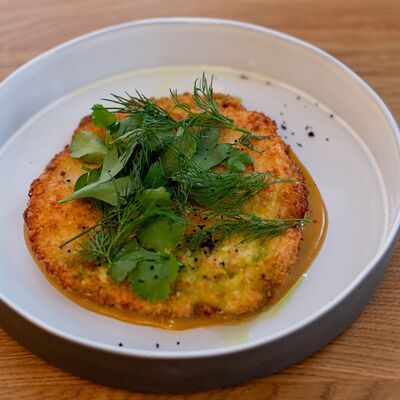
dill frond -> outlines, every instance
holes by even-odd
[[[196,232],[187,236],[187,243],[191,248],[196,249],[203,243],[208,240],[216,241],[224,239],[228,237],[233,238],[239,238],[241,243],[249,242],[254,240],[261,239],[268,240],[283,233],[288,229],[294,227],[303,226],[311,222],[310,220],[296,218],[284,219],[265,219],[254,214],[241,212],[234,212],[223,216],[223,220],[214,215],[216,222],[208,228]]]

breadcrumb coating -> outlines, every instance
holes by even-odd
[[[79,160],[71,158],[68,145],[52,159],[41,176],[31,184],[29,202],[24,214],[28,240],[34,255],[50,276],[56,280],[63,288],[83,298],[105,307],[131,310],[143,316],[179,318],[187,318],[199,315],[215,315],[223,317],[241,316],[254,311],[271,301],[277,291],[286,281],[296,262],[303,233],[300,228],[290,228],[284,234],[267,241],[258,240],[242,244],[236,239],[226,239],[218,243],[214,249],[203,248],[198,251],[180,250],[177,255],[178,260],[185,266],[178,276],[168,300],[155,302],[144,300],[134,293],[126,281],[118,285],[107,275],[107,268],[83,261],[77,252],[79,244],[74,242],[60,249],[59,244],[96,222],[100,217],[89,201],[82,199],[61,204],[57,202],[72,193],[75,181],[83,172],[81,168],[84,164]],[[266,218],[304,218],[308,208],[307,191],[302,174],[289,157],[289,148],[278,135],[275,122],[260,112],[247,111],[236,97],[217,94],[216,99],[222,113],[232,118],[237,126],[248,129],[266,138],[252,140],[255,151],[241,148],[252,156],[255,164],[250,169],[275,174],[281,178],[294,179],[295,183],[281,183],[270,186],[245,205],[245,210]],[[161,98],[156,102],[178,120],[184,117],[184,112],[175,108],[171,98]],[[75,132],[86,130],[103,137],[106,130],[94,127],[91,117],[84,117]],[[239,139],[240,133],[229,130],[222,130],[221,142],[233,142]],[[189,94],[182,94],[180,100],[189,104],[195,109]],[[199,223],[205,223],[192,214],[192,219]]]

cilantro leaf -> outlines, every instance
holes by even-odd
[[[178,243],[182,240],[184,232],[184,223],[166,216],[162,216],[157,218],[140,229],[137,237],[142,246],[148,249],[152,249],[163,252],[170,251],[174,249]]]
[[[143,186],[146,188],[157,188],[164,185],[168,182],[168,180],[164,172],[162,165],[160,161],[157,161],[151,165],[145,177],[143,182]]]
[[[175,280],[177,276],[179,268],[179,264],[175,257],[171,255],[162,255],[159,260],[148,261],[150,260],[140,262],[129,274],[129,278],[128,278],[134,292],[144,299],[152,301],[166,300],[170,293],[171,285]]]
[[[220,130],[216,128],[212,128],[201,133],[196,155],[193,158],[193,159],[201,169],[209,169],[219,164],[225,160],[228,156],[230,149],[231,145],[227,144],[219,144],[218,142],[220,135]]]
[[[83,187],[76,191],[66,198],[59,201],[59,203],[64,203],[68,201],[86,197],[93,198],[103,201],[116,207],[120,202],[121,198],[125,197],[130,193],[132,186],[132,181],[130,177],[123,177],[111,181],[95,182],[89,184]]]
[[[225,166],[230,170],[236,172],[242,172],[246,171],[246,167],[245,164],[252,165],[253,165],[253,161],[250,155],[247,153],[239,149],[235,148],[232,147],[232,148],[229,153],[227,160],[225,162]]]
[[[73,158],[78,158],[87,163],[92,163],[101,164],[105,155],[107,154],[107,150],[102,140],[88,131],[81,131],[75,135],[71,143],[70,150],[70,156]]]
[[[116,122],[116,116],[105,108],[104,106],[99,104],[95,104],[92,108],[92,112],[93,124],[98,127],[101,128],[107,128],[111,126],[112,124]]]

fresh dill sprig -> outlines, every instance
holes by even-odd
[[[213,89],[213,76],[209,84],[204,72],[202,77],[195,80],[193,90],[192,99],[194,104],[200,112],[192,111],[190,105],[180,101],[179,97],[176,91],[169,90],[171,97],[174,102],[176,107],[182,109],[187,115],[185,119],[181,123],[186,129],[195,127],[228,129],[240,132],[242,135],[239,139],[239,143],[241,143],[248,148],[253,149],[253,146],[249,139],[250,137],[254,136],[251,130],[239,127],[235,125],[232,119],[222,114],[215,99]]]
[[[206,207],[216,213],[225,213],[234,210],[240,210],[246,201],[248,202],[268,186],[275,184],[295,181],[286,179],[279,179],[275,175],[261,172],[252,172],[244,174],[230,171],[217,172],[212,170],[204,170],[199,167],[193,159],[189,159],[184,154],[178,155],[181,168],[178,174],[174,176],[174,180],[182,185],[185,194],[178,192],[178,196],[187,197],[189,196],[202,206]]]
[[[151,129],[157,132],[169,131],[172,129],[177,129],[177,122],[162,108],[153,100],[136,91],[136,96],[133,96],[126,92],[125,91],[126,97],[114,94],[111,94],[112,98],[110,99],[102,99],[102,100],[115,104],[115,106],[107,107],[108,110],[115,113],[127,114],[136,118],[139,123],[146,125],[147,129]]]
[[[291,227],[304,226],[312,221],[298,218],[282,219],[266,219],[251,213],[237,212],[223,215],[223,219],[218,219],[214,213],[215,222],[209,227],[191,234],[187,238],[187,243],[191,248],[196,249],[208,240],[212,240],[213,242],[227,238],[240,238],[240,242],[244,243],[259,239],[267,240],[281,234]]]

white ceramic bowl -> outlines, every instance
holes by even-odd
[[[80,375],[102,383],[148,391],[185,391],[234,384],[281,369],[309,355],[334,338],[358,315],[376,289],[387,266],[400,224],[400,159],[398,127],[390,113],[378,96],[354,73],[334,58],[305,42],[265,28],[234,21],[192,18],[175,18],[138,21],[102,30],[82,37],[55,48],[23,66],[0,85],[0,119],[2,123],[0,134],[0,189],[2,205],[0,209],[0,321],[3,327],[27,347],[53,363]],[[329,223],[324,246],[304,278],[279,304],[247,323],[194,329],[176,332],[129,324],[95,314],[76,305],[53,288],[35,265],[24,243],[22,215],[31,181],[40,174],[49,160],[68,143],[72,132],[82,116],[89,113],[91,105],[109,94],[138,89],[150,96],[168,95],[168,88],[191,91],[193,80],[204,71],[215,76],[215,90],[240,96],[247,108],[265,112],[283,126],[280,131],[316,181],[328,209]]]

